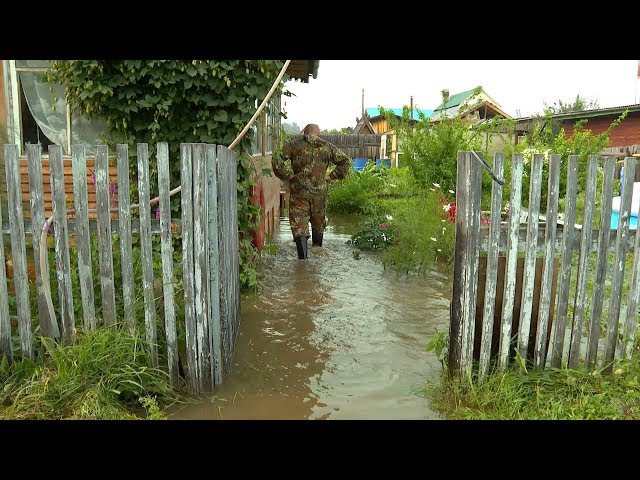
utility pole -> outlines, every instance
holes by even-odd
[[[410,117],[412,121],[413,119],[413,96],[410,96]]]
[[[362,90],[362,117],[364,118],[365,111],[364,102],[364,87]]]

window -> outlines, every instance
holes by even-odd
[[[107,128],[105,122],[90,120],[79,114],[71,114],[66,103],[64,87],[46,82],[42,76],[49,66],[49,60],[5,60],[4,67],[6,89],[9,142],[20,145],[21,153],[25,153],[25,144],[40,143],[45,154],[49,145],[58,144],[62,146],[64,154],[69,155],[72,144],[84,144],[91,154],[96,144],[102,143]]]
[[[252,149],[252,155],[258,155],[265,156],[272,153],[276,149],[279,138],[279,134],[281,122],[281,118],[280,114],[281,110],[281,100],[280,96],[276,94],[271,98],[258,118],[257,118],[252,127],[254,134]],[[259,108],[257,99],[255,109]]]

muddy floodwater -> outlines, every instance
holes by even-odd
[[[372,254],[363,253],[360,259],[353,258],[354,247],[346,243],[358,228],[358,219],[348,216],[330,216],[322,247],[309,247],[309,260],[298,261],[287,218],[283,218],[273,240],[277,247],[276,253],[266,255],[260,294],[243,298],[241,305],[241,321],[232,371],[210,397],[173,408],[169,413],[172,419],[440,419],[439,415],[429,407],[428,401],[417,393],[427,380],[437,378],[442,368],[433,352],[426,352],[425,347],[435,330],[447,330],[451,285],[449,275],[441,266],[425,277],[403,276],[385,268]]]

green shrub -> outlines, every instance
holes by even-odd
[[[385,181],[383,175],[380,171],[375,169],[375,165],[369,164],[365,168],[359,171],[351,171],[349,175],[344,179],[336,181],[329,185],[327,201],[327,211],[335,213],[353,214],[364,215],[377,213],[380,209],[379,201],[377,199],[377,195],[384,189]]]
[[[351,240],[353,245],[362,250],[385,250],[390,246],[395,245],[398,240],[398,227],[392,222],[392,218],[389,214],[385,216],[377,215],[365,221],[361,230],[352,236]]]

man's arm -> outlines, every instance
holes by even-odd
[[[346,177],[349,173],[351,165],[351,159],[343,152],[334,146],[332,150],[333,150],[333,156],[332,160],[336,167],[329,175],[329,180],[333,180],[342,179]]]
[[[272,157],[272,169],[275,175],[280,179],[288,181],[294,174],[292,169],[290,163],[286,163],[288,159],[290,161],[289,151],[290,149],[288,145],[285,145],[282,150],[274,153]]]

